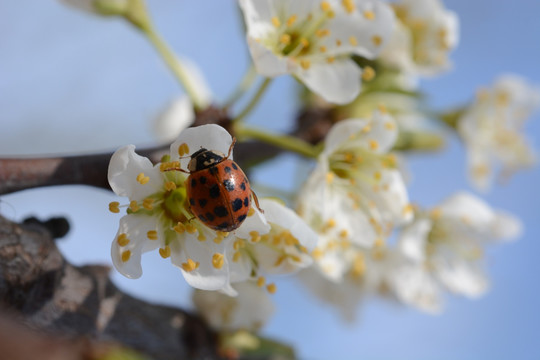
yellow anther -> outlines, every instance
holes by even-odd
[[[382,44],[382,40],[381,36],[377,35],[375,35],[372,37],[372,41],[375,46],[380,46]]]
[[[349,234],[347,230],[345,229],[344,229],[339,232],[339,236],[342,238],[347,238]]]
[[[272,17],[271,21],[274,26],[276,27],[280,27],[281,23],[279,19],[276,17]]]
[[[318,29],[315,33],[316,36],[320,38],[330,35],[330,30],[328,29]]]
[[[352,46],[356,46],[358,45],[358,41],[356,37],[354,36],[350,36],[349,38],[349,42]]]
[[[249,217],[253,215],[254,215],[255,211],[252,207],[251,207],[248,212],[247,216]]]
[[[245,243],[243,239],[237,239],[233,244],[233,246],[234,250],[238,250],[245,247]]]
[[[181,264],[183,270],[187,272],[190,272],[198,268],[199,266],[199,262],[197,262],[193,261],[190,257],[189,259],[188,257],[187,262]]]
[[[384,191],[388,191],[390,188],[389,184],[383,184],[382,186],[382,190]]]
[[[291,40],[291,36],[288,34],[282,34],[280,38],[280,42],[285,45],[286,45],[290,44]]]
[[[329,2],[327,1],[322,1],[320,4],[321,10],[325,12],[333,11],[332,10],[332,8]]]
[[[143,185],[149,182],[150,178],[143,173],[144,172],[142,172],[138,174],[136,178],[137,182],[138,182],[142,185]]]
[[[304,70],[308,70],[310,68],[311,64],[310,60],[304,59],[300,61],[300,65]]]
[[[323,255],[323,251],[319,248],[317,248],[312,251],[311,256],[315,259],[320,259]]]
[[[440,218],[442,214],[442,212],[440,208],[435,208],[431,210],[430,215],[434,220],[436,220]]]
[[[342,45],[342,41],[340,39],[336,39],[336,46],[338,46],[338,47]]]
[[[176,189],[176,185],[173,181],[169,181],[165,183],[165,188],[167,191],[171,191]]]
[[[127,245],[131,241],[127,238],[127,234],[123,233],[122,233],[118,235],[117,241],[118,245],[122,247]]]
[[[188,147],[187,143],[182,143],[178,148],[178,152],[179,156],[183,156],[189,153],[189,145]]]
[[[306,254],[308,253],[308,249],[304,246],[302,245],[298,245],[298,249],[303,253]]]
[[[369,124],[365,126],[361,129],[362,134],[363,133],[367,133],[371,131],[371,125]]]
[[[156,230],[151,230],[147,232],[147,238],[151,240],[157,240],[158,238],[158,234]]]
[[[122,262],[126,262],[130,259],[131,255],[131,251],[129,250],[124,250],[126,251],[122,252],[121,257]]]
[[[119,213],[120,211],[119,206],[119,202],[114,201],[109,203],[109,211],[113,213]]]
[[[171,250],[169,246],[168,245],[164,248],[159,248],[159,253],[162,258],[165,259],[171,256]]]
[[[327,222],[326,226],[329,228],[332,228],[336,226],[336,224],[337,224],[335,219],[334,218],[330,218]]]
[[[180,164],[178,161],[175,161],[171,162],[164,162],[160,164],[160,171],[163,172],[169,171],[171,170],[180,168]]]
[[[371,150],[377,150],[379,146],[378,142],[375,140],[371,139],[369,142],[369,146]]]
[[[320,46],[319,48],[320,52],[325,53],[327,50],[326,46]]]
[[[232,257],[233,262],[238,262],[241,256],[241,253],[238,251],[233,254],[233,259]]]
[[[335,57],[333,56],[329,56],[331,57],[326,58],[327,63],[331,64],[332,63],[335,61]]]
[[[329,184],[333,182],[335,176],[333,172],[327,172],[326,175],[326,182]]]
[[[374,78],[376,74],[374,69],[372,67],[368,66],[367,66],[363,68],[362,79],[365,81],[370,81]]]
[[[180,222],[178,222],[176,226],[173,227],[173,230],[179,234],[181,234],[185,232],[186,230],[185,226]]]
[[[131,211],[136,212],[140,209],[140,207],[137,201],[133,200],[130,203],[129,208]]]
[[[365,269],[366,267],[364,258],[362,254],[358,254],[355,258],[353,262],[353,266],[352,271],[353,275],[357,276],[361,276],[365,273]]]
[[[202,241],[206,241],[206,236],[201,232],[199,232],[199,234],[197,238],[198,240],[202,242]]]
[[[291,26],[295,23],[297,19],[297,15],[293,15],[289,17],[286,23],[286,24],[289,28]]]
[[[273,283],[270,284],[266,286],[267,291],[271,294],[274,294],[276,292],[277,288],[277,286]]]
[[[303,48],[305,48],[309,47],[310,43],[306,38],[302,38],[301,37],[300,42]]]
[[[384,123],[384,125],[385,129],[390,130],[394,130],[395,128],[395,124],[391,122],[388,122]]]
[[[355,8],[355,5],[353,0],[342,0],[342,4],[346,11],[346,12],[350,13],[354,12]]]
[[[381,172],[377,171],[374,173],[374,177],[376,181],[380,181],[382,179],[382,175]]]
[[[257,286],[259,287],[263,287],[265,285],[266,281],[265,277],[261,276],[257,279]]]
[[[154,199],[150,198],[147,198],[143,200],[143,207],[148,210],[152,210],[153,208]]]
[[[375,13],[373,11],[369,10],[365,10],[363,13],[363,15],[366,19],[371,20],[375,19]]]
[[[374,247],[377,248],[381,248],[385,246],[385,240],[382,238],[377,238],[374,243]]]
[[[185,228],[188,233],[193,234],[197,232],[197,228],[193,225],[190,223],[186,225]]]
[[[403,209],[403,213],[406,214],[410,213],[414,211],[414,206],[411,204],[407,204]]]
[[[224,263],[224,255],[220,253],[215,253],[212,257],[212,264],[216,269],[220,269],[223,267]]]
[[[261,238],[260,234],[256,231],[252,231],[249,233],[251,237],[250,241],[251,240],[253,242],[258,242],[262,239]]]
[[[223,241],[224,237],[219,235],[217,236],[213,239],[214,243],[219,244]]]

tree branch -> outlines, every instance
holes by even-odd
[[[71,265],[63,258],[48,231],[34,221],[21,225],[9,221],[0,216],[0,306],[23,318],[25,325],[65,337],[89,337],[92,341],[118,343],[157,359],[203,358],[208,359],[218,358],[216,351],[216,336],[199,318],[179,309],[171,307],[155,305],[136,299],[120,291],[108,278],[109,268],[102,266],[90,266],[76,267]]]

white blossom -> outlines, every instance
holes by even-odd
[[[230,243],[268,232],[270,228],[264,217],[255,206],[251,208],[250,214],[239,228],[230,233],[217,232],[207,227],[193,216],[190,210],[185,184],[186,174],[179,171],[168,171],[180,167],[186,170],[189,155],[202,147],[227,153],[232,142],[231,136],[222,128],[216,125],[205,125],[201,127],[185,129],[171,146],[169,160],[153,165],[150,160],[135,153],[135,146],[128,145],[115,152],[110,161],[108,176],[111,187],[117,195],[128,197],[130,202],[125,216],[120,219],[120,227],[111,248],[113,263],[118,271],[129,278],[137,278],[142,275],[141,260],[142,253],[158,249],[163,258],[171,257],[171,262],[180,269],[186,280],[193,287],[206,290],[221,290],[232,294],[236,293],[230,286],[230,272],[231,254],[227,252]],[[119,202],[114,202],[109,205],[112,212],[119,212]]]
[[[404,267],[404,271],[415,272],[425,281],[429,281],[434,286],[442,287],[452,292],[470,297],[477,297],[485,293],[489,284],[483,261],[484,246],[501,241],[508,241],[517,238],[521,232],[521,222],[516,218],[509,214],[491,209],[488,205],[479,199],[467,193],[458,193],[448,199],[429,213],[422,213],[418,215],[413,223],[406,227],[400,235],[399,242],[399,248],[411,262]]]
[[[274,77],[285,74],[291,74],[305,84],[308,88],[328,101],[341,104],[350,102],[359,94],[362,71],[349,56],[357,55],[370,59],[374,59],[386,43],[394,27],[394,16],[389,6],[377,0],[347,0],[343,1],[297,0],[293,1],[273,0],[239,0],[247,27],[247,39],[250,51],[257,70],[260,74],[269,77]]]
[[[425,76],[434,76],[450,68],[449,53],[457,46],[459,39],[459,19],[455,13],[446,9],[440,0],[403,0],[392,4],[398,20],[394,31],[381,55],[382,62],[410,74]]]
[[[267,291],[263,288],[259,286],[253,281],[247,281],[234,284],[234,288],[237,292],[239,296],[231,297],[217,291],[212,291],[196,290],[193,294],[193,302],[199,314],[209,323],[211,327],[217,330],[239,330],[258,331],[268,320],[275,310],[273,304]]]
[[[346,274],[353,264],[355,252],[350,253],[346,250],[352,245],[369,249],[374,244],[385,240],[396,225],[405,223],[411,219],[412,212],[404,182],[400,173],[396,168],[395,158],[389,152],[397,137],[396,125],[391,116],[382,111],[375,111],[371,120],[361,119],[350,119],[339,122],[331,130],[326,138],[323,151],[319,157],[317,166],[304,185],[299,197],[299,213],[320,235],[319,243],[313,253],[318,268],[329,278],[338,281]]]
[[[519,170],[529,167],[536,163],[536,155],[524,135],[523,124],[540,105],[540,89],[530,85],[522,78],[515,75],[500,76],[491,89],[484,89],[479,91],[476,101],[465,109],[463,114],[458,121],[458,130],[467,148],[469,175],[472,182],[478,189],[489,190],[496,172],[500,171],[502,175],[508,176]]]

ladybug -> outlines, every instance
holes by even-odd
[[[236,140],[234,137],[227,156],[218,151],[202,148],[191,155],[191,159],[188,164],[188,171],[189,175],[186,181],[187,194],[191,210],[194,216],[207,226],[217,231],[229,232],[238,228],[246,218],[251,207],[251,195],[253,194],[256,205],[259,209],[257,197],[251,189],[248,179],[242,170],[233,160],[229,159]]]

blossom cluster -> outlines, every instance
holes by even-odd
[[[419,83],[422,78],[438,76],[452,67],[451,53],[459,43],[459,18],[439,0],[402,0],[395,2],[369,0],[238,0],[254,71],[267,80],[287,74],[297,79],[308,96],[303,98],[306,108],[324,108],[328,129],[315,145],[254,131],[247,133],[243,121],[264,90],[262,86],[252,101],[233,121],[227,117],[234,101],[218,109],[227,115],[221,121],[242,141],[250,136],[315,159],[313,168],[291,202],[295,211],[273,198],[258,199],[250,193],[243,204],[250,207],[246,217],[229,233],[210,228],[204,218],[195,216],[193,208],[198,200],[188,189],[194,170],[188,165],[203,148],[232,160],[233,137],[222,127],[214,124],[190,127],[203,110],[217,106],[200,70],[189,59],[179,58],[172,67],[188,94],[172,103],[153,124],[160,143],[171,143],[169,153],[157,164],[137,154],[133,145],[122,147],[111,158],[108,175],[110,186],[117,195],[129,198],[124,205],[114,201],[108,206],[114,214],[126,209],[111,247],[112,262],[118,271],[131,279],[142,276],[141,255],[154,250],[178,268],[187,282],[196,289],[192,300],[210,325],[222,330],[259,329],[274,310],[269,294],[276,292],[276,283],[266,281],[268,276],[298,272],[300,281],[317,296],[338,307],[349,320],[366,297],[390,299],[431,313],[443,309],[445,291],[476,298],[488,289],[484,250],[489,245],[518,238],[523,226],[515,216],[493,208],[475,196],[461,190],[430,211],[411,203],[407,189],[406,152],[410,150],[430,151],[441,146],[441,134],[432,132],[434,120],[455,130],[467,150],[468,173],[474,187],[488,190],[496,172],[506,175],[535,164],[536,156],[524,137],[523,124],[540,105],[540,91],[515,74],[498,79],[492,88],[479,90],[475,101],[446,113],[426,110]],[[129,8],[138,1],[99,0],[63,0],[93,13],[125,17],[145,33],[150,26],[143,7]]]

